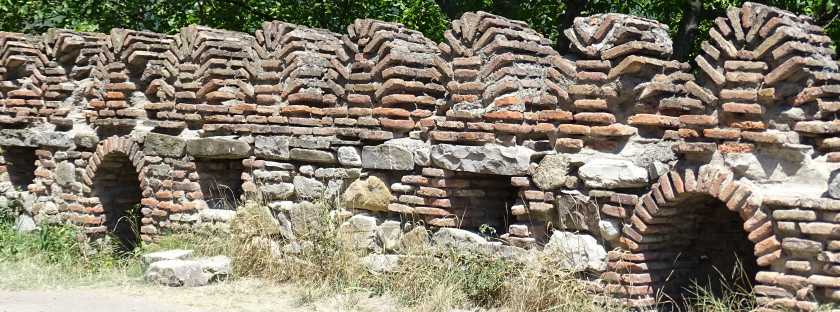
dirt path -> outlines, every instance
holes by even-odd
[[[14,292],[0,291],[0,312],[48,312],[57,311],[80,312],[84,311],[93,312],[125,311],[130,312],[204,312],[204,310],[181,305],[164,303],[152,298],[145,298],[103,293],[98,290],[54,290],[22,291]]]
[[[18,291],[0,290],[0,312],[102,312],[125,311],[150,312],[199,312],[222,311],[259,312],[266,311],[290,311],[294,312],[315,311],[400,311],[397,304],[390,299],[381,297],[368,297],[361,294],[354,295],[320,296],[310,290],[305,291],[288,286],[270,285],[258,280],[240,280],[203,287],[191,288],[174,288],[140,285],[61,289],[22,290]]]

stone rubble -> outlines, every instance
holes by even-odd
[[[166,250],[147,254],[141,256],[141,260],[145,268],[144,278],[148,282],[173,287],[191,287],[204,286],[214,282],[222,280],[228,277],[232,272],[232,262],[230,258],[226,256],[220,256],[193,258],[193,250]]]

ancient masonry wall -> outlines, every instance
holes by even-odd
[[[433,232],[455,227],[476,231],[493,228],[504,245],[486,244],[505,253],[541,246],[564,237],[584,237],[607,255],[599,259],[587,248],[587,270],[597,273],[599,284],[628,305],[651,305],[659,291],[672,291],[734,250],[747,259],[761,302],[775,308],[814,309],[818,303],[840,302],[840,179],[835,179],[840,159],[840,71],[829,38],[806,17],[749,2],[716,19],[700,55],[690,64],[670,60],[672,42],[663,23],[631,16],[606,14],[577,18],[565,34],[573,43],[567,56],[554,51],[546,38],[519,22],[481,12],[467,13],[452,23],[441,44],[401,25],[372,20],[356,20],[344,35],[280,22],[265,22],[253,35],[190,25],[174,35],[116,29],[107,34],[52,30],[41,36],[0,32],[0,204],[22,206],[21,221],[78,223],[93,237],[113,232],[129,247],[174,231],[203,226],[223,227],[234,201],[255,193],[292,224],[315,203],[330,203],[372,239],[370,248],[394,249],[381,235],[387,227],[398,237],[420,225]],[[720,249],[720,241],[739,244]]]

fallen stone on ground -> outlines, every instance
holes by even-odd
[[[144,265],[147,266],[144,276],[145,280],[151,283],[174,287],[190,287],[203,286],[213,282],[225,279],[232,273],[232,260],[226,256],[203,257],[194,259],[192,258],[193,250],[166,250],[143,255],[141,259]]]

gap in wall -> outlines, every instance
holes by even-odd
[[[493,235],[498,236],[507,233],[509,225],[515,221],[510,209],[517,197],[518,190],[511,185],[510,177],[459,172],[451,179],[464,181],[464,188],[452,188],[450,200],[451,206],[450,211],[456,215],[460,221],[460,228],[491,234],[486,232],[492,229]]]
[[[5,154],[3,156],[5,160],[9,176],[10,181],[15,188],[21,190],[27,190],[29,185],[34,182],[37,157],[35,153],[35,148],[27,147],[10,146],[2,148]]]
[[[98,167],[93,180],[93,190],[103,208],[105,215],[105,222],[109,234],[113,236],[119,244],[119,251],[126,252],[133,250],[140,244],[140,202],[142,194],[137,172],[129,158],[124,154],[115,152],[105,156]]]
[[[196,168],[199,178],[199,182],[204,199],[210,209],[218,209],[235,210],[241,200],[243,193],[242,186],[243,182],[241,177],[244,170],[241,160],[196,160]]]
[[[747,239],[748,234],[743,230],[743,221],[737,213],[727,209],[724,203],[707,195],[697,195],[680,205],[692,205],[693,214],[679,215],[675,218],[690,221],[686,227],[676,223],[677,236],[670,239],[684,240],[688,243],[680,252],[675,265],[681,273],[672,275],[668,288],[674,298],[683,303],[692,301],[694,294],[698,293],[698,286],[704,289],[711,295],[721,299],[730,290],[746,293],[750,293],[755,282],[755,277],[759,269],[754,254],[754,244]]]

